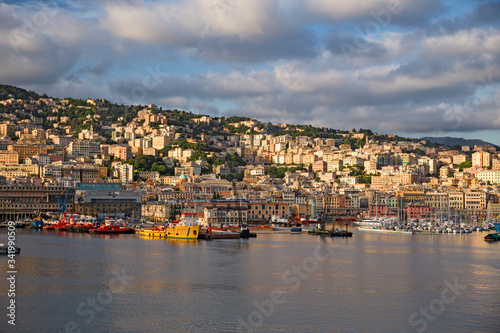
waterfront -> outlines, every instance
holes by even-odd
[[[8,326],[5,318],[0,324],[0,331],[31,332],[61,332],[80,329],[84,332],[159,332],[171,331],[200,332],[230,332],[252,329],[257,332],[412,332],[418,329],[435,332],[498,332],[498,311],[500,303],[500,243],[484,243],[486,233],[431,235],[405,235],[383,234],[354,230],[353,239],[332,239],[309,235],[265,234],[249,240],[195,241],[152,239],[131,235],[107,236],[27,230],[17,230],[17,242],[22,254],[16,258],[17,270],[17,314],[15,330]],[[1,300],[4,310],[7,303],[6,284],[1,283]],[[7,273],[6,259],[2,259],[2,272]],[[421,314],[420,309],[430,309],[427,317]],[[4,240],[6,235],[1,230],[0,239]]]

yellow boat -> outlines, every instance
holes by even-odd
[[[154,237],[158,237],[162,238],[166,237],[166,233],[168,232],[164,229],[163,230],[157,229],[144,229],[140,231],[140,235],[145,236]]]
[[[164,230],[166,230],[166,238],[183,239],[198,239],[201,228],[201,225],[198,225],[197,220],[197,213],[181,213],[181,219],[177,225],[173,227],[168,227]]]
[[[171,228],[166,228],[166,237],[168,238],[181,239],[198,239],[199,234],[201,229],[201,225],[194,225],[192,226],[178,226]]]

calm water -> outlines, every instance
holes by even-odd
[[[414,332],[418,330],[433,332],[500,332],[500,242],[490,244],[483,241],[484,232],[467,235],[412,236],[355,231],[353,239],[327,239],[309,235],[261,234],[257,239],[243,240],[191,241],[147,239],[134,235],[105,236],[23,230],[18,230],[17,243],[22,249],[22,255],[17,257],[16,329],[7,324],[6,314],[7,298],[6,278],[2,278],[0,300],[3,311],[0,332],[175,332],[232,332],[236,331],[275,332]],[[7,275],[6,258],[0,258],[2,274]],[[0,231],[0,243],[6,240],[5,231]]]

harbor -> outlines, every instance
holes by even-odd
[[[308,331],[314,321],[314,331],[371,332],[373,327],[383,329],[390,322],[391,331],[413,331],[417,328],[409,322],[410,315],[440,295],[448,280],[459,285],[461,293],[428,327],[431,332],[457,332],[474,331],[478,324],[486,331],[495,331],[497,314],[495,308],[500,289],[494,282],[500,279],[498,253],[500,242],[488,243],[483,240],[485,233],[410,236],[379,233],[353,229],[354,237],[340,238],[313,236],[306,233],[272,232],[263,227],[254,240],[232,239],[216,241],[150,238],[134,234],[112,235],[17,229],[17,245],[22,248],[21,254],[16,256],[18,289],[23,291],[15,299],[19,304],[17,329],[28,332],[38,331],[39,323],[49,317],[44,332],[62,332],[67,322],[75,322],[82,331],[145,332],[174,332],[178,331],[215,332],[249,331],[241,320],[255,331]],[[92,322],[86,323],[87,316],[78,315],[77,309],[83,301],[85,310],[91,309],[85,301],[106,291],[115,274],[121,276],[124,284],[119,283],[112,300],[96,314]],[[273,313],[257,327],[250,326],[248,316],[259,310],[253,303],[265,304],[275,290],[283,290],[283,302],[276,304]],[[390,300],[391,307],[379,307],[381,299]],[[330,308],[336,309],[327,317],[323,314]],[[5,237],[5,229],[0,229],[0,237]],[[45,300],[44,307],[39,306],[41,297]],[[143,318],[154,324],[145,326]],[[0,331],[5,331],[4,323],[0,323]]]

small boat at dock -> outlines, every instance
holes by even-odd
[[[240,238],[253,238],[257,237],[257,234],[255,233],[250,232],[250,229],[247,227],[242,227],[240,231]]]
[[[485,236],[484,240],[488,242],[491,242],[500,241],[500,223],[494,223],[495,231],[496,231],[495,233],[491,233]]]

